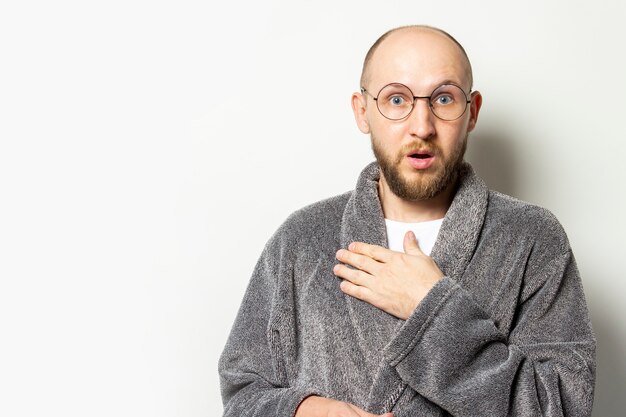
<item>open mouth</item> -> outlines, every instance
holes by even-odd
[[[407,155],[411,158],[422,159],[428,159],[432,157],[433,155],[429,153],[425,152],[417,152],[409,155]]]
[[[423,170],[428,169],[433,163],[435,158],[433,153],[426,151],[416,151],[407,155],[409,163],[412,167],[416,169]]]

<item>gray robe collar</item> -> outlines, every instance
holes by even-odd
[[[431,255],[445,275],[461,282],[463,274],[473,255],[484,222],[488,200],[488,190],[485,184],[474,172],[469,164],[464,163],[459,176],[459,185],[452,203],[446,214]],[[390,380],[395,372],[388,368],[381,357],[383,349],[404,322],[358,299],[345,295],[351,322],[357,335],[360,353],[365,360],[368,369],[373,370],[373,384],[370,398],[388,398],[395,395],[392,391],[397,389],[397,384],[392,384]],[[351,242],[358,241],[388,247],[385,222],[378,194],[379,166],[374,161],[362,171],[355,190],[348,201],[343,214],[340,240],[342,248],[346,248]],[[375,410],[383,404],[370,404]]]

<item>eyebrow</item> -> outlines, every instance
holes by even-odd
[[[447,85],[450,84],[455,85],[459,87],[465,92],[465,88],[463,87],[462,82],[461,82],[447,78],[447,79],[442,80],[432,84],[430,84],[435,86],[432,87],[432,91],[443,85]],[[470,90],[471,92],[471,87]]]
[[[461,85],[461,83],[451,79],[446,79],[437,83],[436,84],[435,88],[442,85],[451,84],[456,85],[462,88]]]
[[[432,89],[431,90],[430,92],[432,92],[440,86],[450,84],[455,85],[459,87],[465,92],[465,88],[462,86],[462,82],[459,82],[455,80],[449,79],[451,78],[447,78],[439,81],[430,85],[434,85],[434,87],[428,87]],[[409,86],[398,81],[393,81],[387,84],[386,84],[378,90],[379,93],[382,88],[383,88],[388,85],[393,84],[401,84],[407,86],[415,95],[415,91],[412,90]],[[366,89],[366,91],[371,91],[370,89]],[[469,91],[471,92],[471,87]]]

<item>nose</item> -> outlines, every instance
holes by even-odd
[[[425,140],[430,138],[435,134],[434,117],[429,106],[429,98],[416,98],[413,108],[407,119],[407,123],[409,124],[409,133],[412,135]]]

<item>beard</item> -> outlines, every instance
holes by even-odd
[[[434,198],[457,181],[459,173],[467,146],[468,135],[453,149],[449,157],[444,159],[441,150],[430,142],[426,143],[425,147],[423,143],[413,142],[405,145],[395,157],[387,155],[380,143],[372,134],[371,139],[373,151],[382,173],[391,191],[400,198],[411,201],[420,201]],[[426,150],[442,162],[438,167],[431,166],[427,171],[436,170],[433,172],[425,172],[419,173],[413,178],[408,178],[402,175],[400,167],[408,152],[417,148]]]

